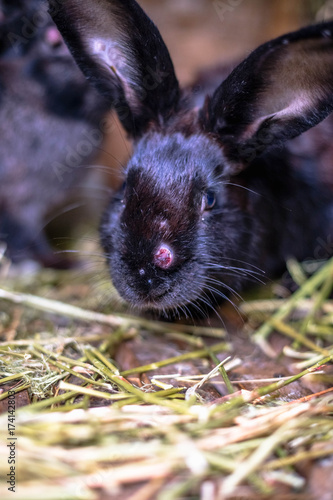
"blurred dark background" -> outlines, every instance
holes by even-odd
[[[220,60],[231,60],[242,56],[264,41],[312,22],[333,17],[333,2],[325,0],[158,0],[139,0],[140,4],[158,26],[168,46],[175,64],[180,79],[185,82],[189,80],[196,69],[211,65]]]

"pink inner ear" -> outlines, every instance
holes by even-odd
[[[126,73],[128,70],[128,65],[126,59],[122,53],[121,48],[119,48],[118,43],[114,41],[110,40],[106,40],[99,38],[94,38],[89,41],[91,52],[94,56],[98,56],[100,60],[104,62],[106,66],[110,69],[121,78],[125,80]]]
[[[311,96],[310,92],[303,91],[296,93],[295,91],[290,93],[288,97],[289,104],[285,106],[275,113],[272,114],[265,117],[266,119],[270,116],[281,117],[288,116],[286,117],[291,117],[299,115],[302,113],[306,113],[306,111],[311,109],[311,106],[315,104],[315,99]]]
[[[295,92],[291,93],[289,97],[290,103],[281,109],[276,109],[278,111],[267,114],[262,115],[247,127],[243,134],[243,139],[250,139],[259,129],[262,123],[266,120],[270,118],[278,119],[283,118],[292,118],[304,114],[311,110],[311,107],[315,102],[313,98],[309,92],[302,91],[297,95]],[[274,106],[274,102],[271,102],[270,104],[271,110]],[[282,104],[281,102],[276,104]]]
[[[317,37],[297,40],[283,46],[271,47],[258,63],[256,70],[262,75],[264,84],[262,90],[255,96],[253,120],[246,128],[242,135],[242,139],[248,140],[257,133],[263,121],[270,119],[287,121],[296,117],[302,118],[310,114],[316,114],[319,104],[332,99],[332,68],[333,42],[331,38],[327,38],[327,33],[322,33],[323,37]],[[239,119],[241,123],[243,110],[238,108]],[[273,56],[273,62],[271,63],[271,51]],[[275,61],[274,52],[278,55]]]
[[[132,68],[126,56],[126,49],[121,46],[118,42],[110,39],[96,38],[90,38],[88,44],[89,49],[92,55],[99,58],[100,60],[108,70],[120,80],[125,91],[126,97],[132,104],[133,107],[138,107],[140,110],[140,102],[137,98],[134,88],[138,87],[138,83],[136,80],[135,71],[135,67]]]

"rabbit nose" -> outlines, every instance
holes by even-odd
[[[60,33],[57,28],[53,26],[49,26],[46,30],[45,35],[45,40],[49,47],[53,49],[56,53],[57,55],[62,56],[69,55],[69,50],[64,42],[62,37]]]
[[[168,269],[172,264],[174,260],[174,256],[173,252],[167,245],[163,244],[161,244],[156,250],[153,257],[153,261],[154,265],[161,268],[162,269]]]
[[[51,26],[46,30],[45,36],[46,40],[49,45],[53,47],[57,47],[61,45],[63,42],[62,38],[59,31],[55,27]]]

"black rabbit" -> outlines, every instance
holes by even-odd
[[[180,90],[169,54],[157,29],[135,0],[56,0],[50,3],[52,16],[83,72],[116,110],[125,129],[134,142],[134,155],[127,165],[125,186],[112,200],[102,219],[101,237],[113,282],[122,297],[132,305],[165,313],[176,310],[188,315],[190,308],[201,312],[217,303],[231,291],[240,289],[255,277],[274,275],[282,271],[289,255],[300,259],[315,256],[320,238],[324,241],[331,233],[333,196],[320,182],[315,156],[302,154],[302,147],[292,152],[293,142],[285,142],[314,127],[333,111],[333,21],[308,27],[263,44],[233,70],[210,96]]]
[[[11,0],[7,2],[2,0],[0,7],[0,136],[1,157],[0,162],[0,242],[4,243],[8,257],[15,262],[32,258],[46,265],[67,265],[68,260],[59,257],[51,250],[43,229],[50,212],[71,198],[72,193],[77,191],[88,171],[87,166],[102,137],[100,122],[106,111],[104,100],[87,82],[77,67],[60,34],[49,15],[46,2],[39,0]]]

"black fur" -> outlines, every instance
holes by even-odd
[[[74,62],[56,27],[48,15],[46,3],[40,0],[11,0],[0,4],[1,19],[0,28],[0,106],[0,241],[5,243],[8,257],[16,262],[27,259],[35,259],[46,265],[60,265],[63,260],[54,255],[44,233],[44,226],[51,211],[72,199],[72,194],[77,192],[88,172],[87,167],[97,145],[96,140],[89,139],[91,133],[98,129],[107,107],[103,99],[86,81]],[[82,141],[87,143],[88,148],[86,152],[79,148]]]
[[[119,113],[125,127],[134,140],[135,151],[126,169],[127,185],[113,199],[101,222],[101,236],[113,281],[121,296],[134,306],[168,312],[175,309],[187,314],[190,306],[200,312],[217,303],[231,291],[238,290],[255,279],[275,275],[283,270],[286,259],[291,256],[301,259],[315,255],[319,240],[330,235],[333,197],[322,185],[316,171],[316,159],[292,153],[292,142],[286,142],[322,121],[333,110],[333,23],[312,26],[276,39],[259,47],[224,80],[217,81],[213,95],[209,96],[180,92],[168,54],[156,28],[151,25],[135,1],[108,0],[65,0],[54,17],[80,67],[116,108],[120,98],[131,111],[125,120]],[[167,68],[166,80],[142,98],[143,68],[150,66]],[[157,257],[161,250],[168,253],[169,263],[165,267]],[[142,34],[136,29],[142,21]]]

